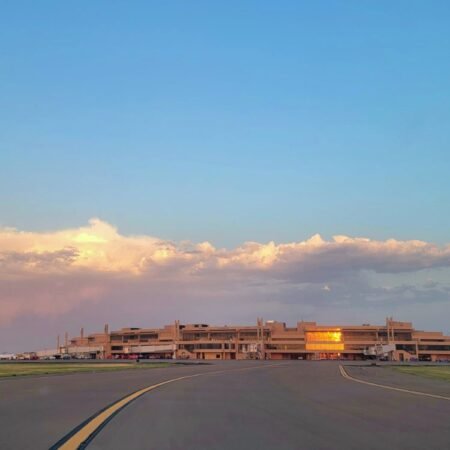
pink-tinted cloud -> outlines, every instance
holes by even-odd
[[[117,297],[117,292],[131,304],[138,298],[143,302],[142,292],[148,293],[147,302],[158,302],[158,308],[162,308],[174,298],[185,298],[188,303],[196,299],[235,298],[245,292],[245,298],[258,298],[262,291],[292,295],[292,286],[301,286],[318,285],[318,298],[328,299],[334,291],[330,283],[357,279],[362,270],[390,274],[413,272],[424,269],[450,267],[450,246],[441,247],[422,241],[375,240],[337,236],[327,241],[316,235],[305,241],[281,244],[248,242],[235,249],[218,249],[208,242],[198,244],[186,242],[177,243],[150,236],[124,236],[113,226],[98,219],[92,219],[87,226],[45,233],[19,231],[14,229],[0,229],[0,322],[7,323],[24,314],[44,315],[64,315],[80,305],[104,302]]]

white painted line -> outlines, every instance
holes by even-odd
[[[399,388],[391,386],[379,384],[362,380],[349,375],[341,364],[339,367],[341,375],[345,378],[358,383],[364,384],[386,389],[391,390],[397,391],[410,394],[422,396],[429,397],[437,399],[450,401],[450,397],[442,396],[440,395],[421,392],[407,389]]]

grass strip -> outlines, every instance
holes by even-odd
[[[446,381],[450,383],[450,366],[406,366],[402,367],[392,367],[392,369],[402,373],[418,376]]]
[[[125,370],[142,370],[165,367],[169,367],[169,363],[110,363],[106,364],[98,363],[18,363],[9,364],[3,362],[0,366],[0,378],[5,377],[15,377],[37,375],[49,375],[66,374],[86,372],[94,373],[99,372],[109,372]]]

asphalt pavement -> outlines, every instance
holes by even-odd
[[[64,376],[6,380],[0,381],[0,449],[47,449],[91,415],[130,392],[168,379],[199,373],[205,374],[164,385],[141,396],[123,409],[108,422],[88,445],[88,449],[125,449],[192,450],[207,449],[305,450],[334,449],[415,449],[440,450],[450,448],[450,401],[418,396],[357,383],[342,377],[337,362],[318,362],[296,361],[276,364],[269,362],[221,362],[208,366],[183,366],[139,371],[68,375]],[[411,376],[403,375],[406,384]]]

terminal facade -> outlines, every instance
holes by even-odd
[[[329,359],[340,359],[353,360],[379,358],[400,361],[418,360],[429,361],[450,360],[450,337],[440,332],[435,332],[415,330],[411,322],[402,322],[387,318],[385,325],[333,326],[319,325],[315,322],[298,322],[295,327],[288,327],[282,322],[257,320],[256,325],[240,326],[213,326],[206,324],[182,324],[178,321],[160,328],[124,328],[110,333],[106,325],[103,333],[90,334],[85,337],[82,329],[79,337],[68,339],[67,333],[62,346],[58,337],[57,356],[61,357],[65,355],[103,359],[137,359],[156,358],[214,360],[235,360],[258,359],[283,360],[300,359],[310,360]]]

